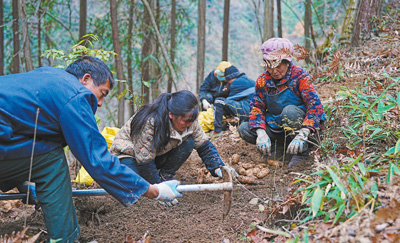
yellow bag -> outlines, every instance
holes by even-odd
[[[207,111],[200,111],[198,119],[200,124],[202,128],[206,133],[210,131],[210,130],[214,130],[214,111],[212,108],[208,108]]]
[[[120,129],[116,127],[105,127],[101,133],[106,140],[108,147],[109,150],[111,146],[117,133]]]
[[[93,178],[88,173],[83,166],[82,166],[79,171],[77,176],[76,179],[71,182],[82,184],[84,184],[88,186],[92,185],[94,182]],[[106,140],[108,147],[109,150],[111,146],[117,133],[120,129],[115,127],[105,127],[101,133]]]
[[[94,182],[93,178],[90,176],[83,166],[82,166],[79,171],[77,176],[76,179],[72,181],[72,182],[80,184],[84,184],[88,186],[92,185]]]

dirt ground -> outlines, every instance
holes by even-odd
[[[265,160],[256,149],[255,145],[248,144],[239,138],[235,127],[231,127],[223,136],[212,140],[219,151],[224,161],[229,165],[232,161],[232,156],[236,154],[240,156],[240,162],[247,163],[261,164],[270,169],[270,173],[262,179],[257,179],[253,185],[243,184],[236,181],[233,192],[233,200],[230,212],[227,218],[223,222],[224,199],[223,192],[187,192],[179,200],[179,204],[168,208],[151,199],[143,198],[130,207],[125,207],[110,196],[88,197],[75,198],[75,204],[82,233],[79,239],[80,242],[124,242],[126,236],[130,236],[136,242],[142,239],[145,234],[151,236],[151,242],[241,242],[249,231],[252,223],[265,222],[273,208],[267,208],[275,202],[283,201],[286,194],[291,187],[290,183],[293,179],[294,175],[287,170],[287,166],[275,167],[267,165]],[[29,228],[28,232],[33,234],[45,229],[41,211],[39,210],[34,211],[31,207],[17,203],[12,213],[7,213],[0,214],[0,235],[10,234],[14,231],[21,231],[24,227],[24,220]],[[193,184],[198,183],[198,173],[204,166],[195,150],[188,160],[178,172],[175,178],[186,184]],[[294,217],[289,210],[284,216],[289,219]],[[301,168],[297,168],[299,171],[310,168],[311,163]],[[259,203],[249,203],[253,198],[259,198]],[[206,177],[203,182],[213,183],[212,179]],[[40,241],[45,239],[45,233],[40,237]],[[28,216],[23,216],[24,212],[28,212]],[[264,211],[259,207],[265,206]]]

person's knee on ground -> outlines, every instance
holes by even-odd
[[[159,174],[162,181],[171,180],[175,176],[176,172],[183,164],[188,158],[192,152],[194,148],[194,141],[192,137],[190,137],[184,141],[183,141],[181,145],[175,148],[164,155],[156,158],[156,165],[159,170]]]
[[[242,123],[241,123],[238,129],[239,136],[245,141],[248,143],[252,144],[256,144],[257,136],[256,132],[251,130],[249,127],[249,122],[244,122]]]
[[[281,114],[282,124],[283,126],[292,128],[293,129],[298,130],[300,129],[306,114],[304,110],[303,110],[297,106],[293,105],[287,105],[283,110]]]

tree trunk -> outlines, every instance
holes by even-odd
[[[350,0],[348,4],[345,17],[343,23],[342,29],[341,36],[339,40],[341,46],[349,46],[351,43],[352,34],[354,26],[357,13],[358,0]]]
[[[361,45],[361,36],[366,37],[371,34],[373,26],[373,21],[371,21],[372,17],[376,17],[379,18],[381,14],[382,0],[359,0],[357,11],[357,17],[354,26],[352,38],[351,42],[351,46],[354,47]]]
[[[41,10],[40,12],[41,6],[40,8],[41,1],[39,4],[39,9],[37,17],[38,17],[38,24],[37,22],[38,28],[37,34],[38,44],[38,50],[37,54],[38,62],[38,67],[40,67],[42,66],[41,57],[41,27],[42,29],[41,22]]]
[[[4,75],[4,25],[3,27],[4,23],[3,3],[3,0],[0,0],[0,75]]]
[[[274,20],[273,16],[274,8],[274,1],[272,0],[265,0],[264,17],[264,41],[265,41],[273,37],[274,37]]]
[[[196,93],[200,92],[199,91],[200,85],[203,81],[204,77],[204,72],[205,50],[205,41],[206,31],[205,27],[206,21],[206,0],[198,0],[198,33],[197,58],[197,62],[196,89]]]
[[[79,26],[79,40],[82,40],[82,37],[87,34],[87,0],[80,0],[80,9]],[[87,43],[83,43],[84,45]]]
[[[148,104],[150,100],[150,93],[149,95],[150,89],[143,82],[150,82],[150,62],[148,58],[150,54],[151,50],[150,41],[150,27],[151,25],[150,12],[147,8],[147,12],[145,9],[144,12],[143,31],[143,35],[142,42],[143,40],[142,49],[142,57],[141,55],[142,61],[141,68],[142,78],[142,103],[144,104]]]
[[[21,24],[23,39],[24,54],[25,64],[25,71],[28,72],[32,70],[33,68],[31,53],[30,42],[29,31],[28,22],[26,10],[26,5],[25,0],[20,0],[20,8]]]
[[[170,56],[171,62],[173,65],[175,57],[176,35],[176,0],[172,0],[171,3],[171,33],[170,52]],[[172,82],[173,82],[171,74],[169,74],[167,89],[167,92],[170,93],[172,92]]]
[[[309,51],[310,51],[311,45],[311,36],[310,34],[312,17],[311,4],[311,0],[306,0],[305,3],[305,14],[304,18],[305,40],[305,48]],[[308,57],[305,59],[306,63],[310,63],[310,58]]]
[[[149,17],[156,35],[158,41],[158,45],[160,46],[162,53],[162,55],[165,61],[166,62],[173,79],[174,84],[176,85],[177,81],[177,78],[175,72],[167,54],[166,48],[164,44],[164,41],[159,31],[153,14],[149,4],[148,4],[147,0],[142,0],[142,1],[147,9],[149,13]]]
[[[133,77],[132,56],[132,52],[129,51],[129,52],[127,56],[127,61],[128,81],[127,79],[128,87],[129,89],[132,97],[133,98],[129,100],[128,110],[129,116],[130,117],[134,114],[135,110],[134,95],[135,95],[133,89]],[[132,50],[132,46],[133,26],[134,23],[133,19],[134,9],[135,5],[134,0],[132,0],[131,3],[129,11],[128,31],[127,36],[128,34],[128,50]]]
[[[225,0],[224,3],[224,14],[223,29],[223,33],[222,52],[222,61],[228,61],[228,56],[229,32],[229,26],[230,4],[230,0]]]
[[[151,89],[151,93],[152,101],[153,101],[158,97],[159,91],[160,82],[162,81],[160,73],[160,69],[159,65],[155,64],[157,63],[153,61],[151,63],[151,72],[153,79],[154,82],[152,82]],[[155,1],[155,6],[151,7],[156,10],[154,11],[156,12],[155,19],[157,28],[159,29],[160,8],[160,6],[159,1]],[[160,55],[159,51],[160,47],[161,46],[157,45],[157,40],[155,36],[153,35],[151,39],[152,43],[152,46],[155,46],[154,55],[158,60]]]
[[[282,23],[281,8],[281,0],[277,0],[277,13],[278,29],[278,37],[282,37]]]
[[[19,2],[18,0],[14,0],[13,2],[12,0],[12,7],[13,25],[12,23],[13,31],[13,54],[11,72],[14,73],[19,73],[20,71],[20,55],[19,53],[20,49],[19,28]]]
[[[110,0],[110,10],[112,34],[114,50],[117,54],[115,57],[117,77],[118,80],[124,80],[123,68],[122,59],[122,55],[119,36],[119,32],[117,14],[117,0]],[[121,97],[118,101],[118,127],[122,127],[123,126],[125,122],[124,117],[124,110],[125,106],[124,97]],[[121,94],[124,90],[124,83],[122,82],[118,82],[118,94]]]

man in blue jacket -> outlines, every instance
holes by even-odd
[[[108,152],[106,141],[99,131],[94,116],[96,109],[102,105],[103,100],[115,83],[110,70],[104,62],[94,57],[82,57],[63,70],[51,67],[43,67],[30,72],[10,75],[0,76],[0,190],[6,191],[22,184],[26,181],[33,181],[36,185],[36,195],[44,214],[44,218],[50,240],[56,242],[75,242],[80,233],[73,202],[69,171],[63,148],[66,144],[97,183],[125,206],[133,204],[142,195],[151,198],[155,198],[162,201],[170,201],[182,195],[175,190],[179,182],[173,181],[152,185],[126,166],[120,164],[119,159]]]
[[[214,103],[214,135],[220,134],[222,130],[222,124],[223,116],[227,116],[231,115],[239,117],[239,122],[246,121],[249,119],[250,109],[251,111],[250,103],[255,91],[255,82],[247,77],[245,73],[242,73],[233,65],[225,69],[225,79],[227,84],[227,88],[228,92],[227,97],[216,97]]]

